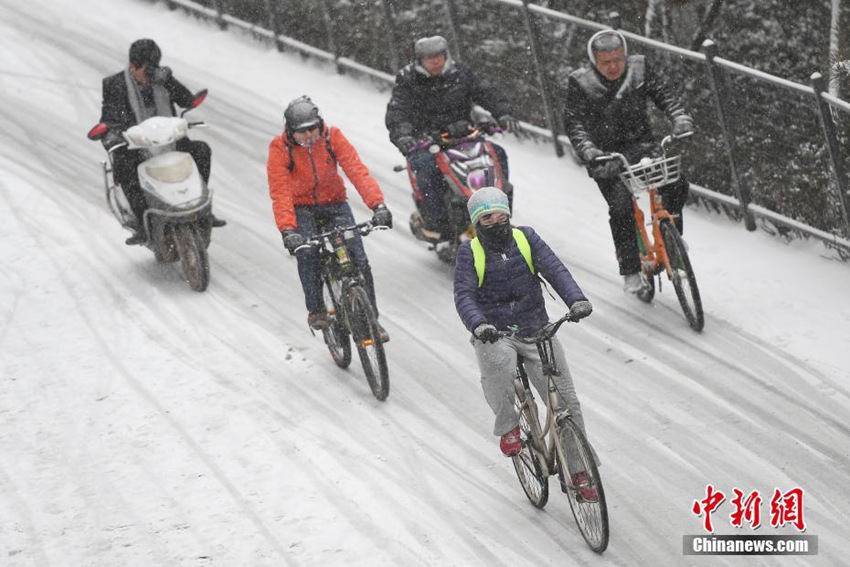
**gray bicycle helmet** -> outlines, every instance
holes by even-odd
[[[294,132],[300,129],[317,125],[322,129],[323,121],[319,109],[308,96],[304,95],[291,101],[287,106],[283,115],[287,135],[291,137]]]

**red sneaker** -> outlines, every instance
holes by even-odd
[[[521,451],[522,446],[521,443],[520,430],[518,425],[517,427],[502,435],[500,439],[500,448],[503,454],[508,457],[512,457],[518,455]]]
[[[572,476],[572,483],[577,489],[578,494],[584,502],[594,503],[598,501],[598,493],[596,487],[591,485],[590,479],[585,471],[581,471]]]

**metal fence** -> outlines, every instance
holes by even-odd
[[[623,31],[632,52],[642,52],[665,66],[665,72],[680,86],[699,134],[689,142],[686,171],[692,182],[692,197],[705,207],[742,220],[748,231],[760,226],[779,235],[819,239],[845,259],[850,258],[850,221],[848,217],[848,181],[843,147],[850,129],[850,104],[824,92],[823,79],[815,72],[807,86],[752,69],[719,57],[717,46],[708,39],[699,53]],[[182,8],[200,17],[217,22],[222,29],[233,26],[275,44],[280,51],[294,50],[304,55],[332,62],[338,72],[365,75],[384,87],[392,84],[395,72],[412,58],[412,41],[421,36],[439,34],[449,39],[453,55],[498,81],[511,96],[526,132],[550,140],[558,157],[570,148],[562,127],[563,86],[567,75],[586,61],[586,42],[597,30],[620,26],[616,14],[606,23],[593,22],[535,5],[526,0],[359,0],[164,0],[170,9]],[[667,127],[658,114],[656,131],[663,132]]]

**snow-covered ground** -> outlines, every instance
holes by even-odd
[[[649,306],[621,293],[602,197],[583,171],[543,145],[503,138],[517,191],[515,222],[534,226],[561,255],[596,308],[592,317],[562,331],[593,444],[600,454],[611,520],[611,546],[601,557],[587,549],[562,498],[554,492],[544,512],[527,503],[508,460],[500,455],[466,332],[453,310],[451,272],[408,233],[405,220],[412,208],[406,177],[391,170],[400,160],[382,125],[388,92],[165,9],[163,5],[125,0],[0,0],[0,352],[0,565],[504,565],[841,564],[850,553],[850,426],[850,269],[816,243],[786,242],[699,211],[688,211],[686,233],[708,316],[703,334],[690,332],[669,287]],[[390,333],[391,396],[384,404],[374,400],[356,363],[346,372],[335,367],[320,338],[309,333],[294,261],[284,252],[272,218],[265,177],[266,144],[280,129],[284,102],[302,94],[313,96],[327,120],[343,129],[381,184],[399,227],[367,238],[384,323]],[[182,281],[178,266],[157,266],[149,250],[124,246],[125,236],[105,206],[99,162],[104,152],[84,136],[100,115],[100,78],[124,68],[128,44],[140,37],[154,37],[177,76],[192,89],[209,88],[210,96],[194,116],[213,125],[195,135],[212,144],[216,212],[230,223],[213,234],[211,286],[196,294]],[[728,495],[713,519],[718,533],[794,534],[795,528],[771,528],[768,502],[774,489],[804,488],[806,533],[819,536],[820,555],[805,557],[683,557],[681,536],[702,533],[702,520],[689,511],[709,483]],[[762,493],[762,528],[730,526],[732,489]],[[368,212],[352,191],[356,215],[364,219]]]

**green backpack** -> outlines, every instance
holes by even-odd
[[[483,247],[477,236],[470,242],[473,255],[475,269],[478,277],[478,284],[480,288],[483,284],[485,271],[486,255]],[[525,260],[532,274],[536,276],[536,272],[533,263],[530,245],[525,234],[519,228],[512,228],[512,234],[520,252]]]

